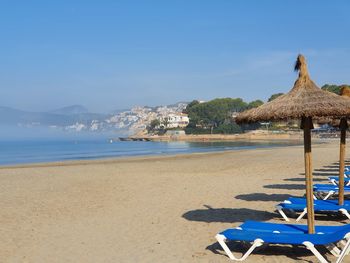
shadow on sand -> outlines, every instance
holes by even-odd
[[[338,173],[328,173],[330,172],[326,173],[318,172],[313,172],[313,175],[316,176],[324,176],[325,178],[331,176],[337,176],[340,174]]]
[[[305,185],[303,184],[272,184],[263,186],[264,188],[273,189],[280,189],[297,190],[301,190],[305,189]]]
[[[285,194],[275,194],[257,193],[254,193],[250,194],[244,194],[238,195],[234,198],[241,200],[250,201],[269,201],[280,202],[285,200],[292,196],[293,195]]]
[[[340,170],[337,168],[321,168],[317,169],[314,169],[314,171],[329,173],[330,172],[337,172]]]
[[[340,174],[338,173],[332,173],[326,172],[328,173],[320,172],[313,172],[313,174],[312,172],[313,176],[322,176],[326,179],[328,177],[333,176],[337,176]],[[305,176],[305,173],[301,173],[298,175]]]
[[[210,223],[214,222],[229,223],[243,222],[247,220],[253,220],[266,221],[276,217],[277,214],[264,211],[257,210],[245,208],[213,208],[207,205],[204,205],[205,209],[198,209],[189,211],[183,214],[182,217],[190,221],[194,221]]]
[[[305,182],[305,178],[286,178],[288,179],[284,179],[284,181],[297,182]],[[313,178],[313,181],[318,182],[328,182],[328,179],[326,178]]]

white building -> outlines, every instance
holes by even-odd
[[[189,123],[189,119],[187,114],[182,113],[179,113],[175,114],[170,114],[166,117],[161,119],[161,126],[165,127],[166,128],[185,128]]]

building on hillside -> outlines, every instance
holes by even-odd
[[[235,120],[237,116],[239,113],[240,112],[232,112],[231,115],[233,120]]]
[[[161,118],[160,123],[161,121],[161,126],[163,126],[165,128],[185,128],[189,123],[189,119],[187,114],[181,113],[175,113],[177,114],[171,113],[173,114],[168,114],[167,117],[165,117]]]

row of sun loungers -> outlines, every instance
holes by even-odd
[[[337,258],[336,263],[342,262],[345,256],[350,253],[350,224],[342,226],[316,226],[316,230],[315,234],[308,234],[307,225],[269,223],[265,222],[247,221],[236,228],[231,228],[221,232],[216,235],[216,239],[231,260],[240,261],[244,260],[258,247],[269,244],[292,245],[300,245],[304,246],[314,254],[320,262],[324,263],[328,262],[315,246],[323,246],[333,255]],[[315,184],[313,189],[315,198],[314,203],[314,209],[315,213],[340,213],[350,220],[350,200],[345,200],[343,205],[339,205],[337,200],[327,200],[332,196],[338,193],[338,177],[330,177],[329,179],[332,184]],[[296,220],[297,221],[301,220],[307,213],[306,204],[306,199],[303,197],[292,197],[276,206],[277,210],[286,221],[291,221],[285,212],[300,213]],[[250,248],[240,257],[234,255],[227,245],[228,241],[251,242]],[[345,185],[350,184],[350,172],[348,167],[345,173]],[[350,186],[346,186],[344,190],[350,194]],[[323,195],[323,200],[316,198]]]

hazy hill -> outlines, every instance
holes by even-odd
[[[8,107],[0,107],[0,124],[11,125],[36,126],[66,126],[74,124],[78,122],[81,123],[89,123],[95,120],[101,120],[107,117],[109,115],[105,114],[89,113],[87,109],[82,106],[75,105],[67,107],[48,112],[32,112],[20,110]]]
[[[66,115],[80,114],[84,114],[89,113],[88,109],[83,106],[79,105],[71,105],[73,106],[69,106],[57,109],[50,111],[50,113]]]
[[[24,111],[8,107],[0,107],[0,124],[13,125],[11,124],[18,125],[65,125],[71,122],[73,120],[69,117],[57,114],[41,112],[32,112]]]
[[[125,110],[117,110],[109,114],[91,113],[85,107],[78,105],[74,105],[65,107],[47,112],[30,112],[7,107],[0,107],[0,125],[6,125],[24,127],[44,127],[67,131],[111,132],[121,132],[134,133],[145,129],[150,122],[157,118],[162,118],[167,116],[171,113],[181,112],[188,105],[183,103],[179,103],[169,106],[147,107],[137,106],[131,109]]]

